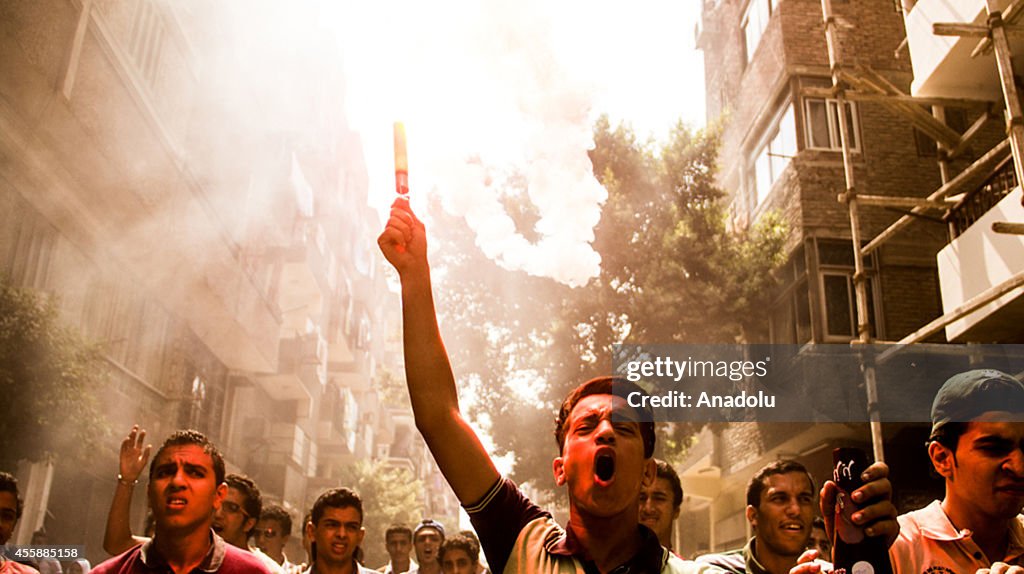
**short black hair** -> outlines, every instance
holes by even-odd
[[[683,491],[680,479],[674,468],[667,462],[659,459],[655,459],[657,471],[657,478],[661,478],[667,480],[670,485],[673,497],[673,507],[677,509],[680,507],[683,501]]]
[[[479,562],[479,544],[471,538],[460,533],[445,540],[441,545],[438,554],[438,562],[442,564],[446,552],[452,549],[464,550],[471,561],[476,566]]]
[[[566,425],[573,409],[579,401],[588,396],[595,395],[613,395],[613,384],[620,385],[627,387],[629,392],[635,391],[646,394],[639,386],[621,377],[603,376],[588,380],[575,388],[566,396],[561,405],[556,421],[554,434],[559,450],[559,454],[563,454],[565,439],[567,432]],[[638,407],[634,409],[640,414],[638,423],[644,446],[644,458],[650,458],[653,454],[656,439],[652,413],[648,407]]]
[[[470,539],[479,546],[480,542],[478,537],[473,530],[461,530],[458,534],[466,537]]]
[[[229,474],[225,478],[228,487],[238,490],[243,496],[243,509],[249,517],[258,520],[262,513],[262,497],[259,489],[253,481],[245,475],[235,474]],[[246,533],[248,537],[255,533],[255,522],[254,526]]]
[[[249,517],[259,519],[262,514],[262,498],[260,490],[250,478],[244,475],[232,473],[226,476],[224,481],[229,488],[233,488],[241,492],[245,498],[243,508]]]
[[[323,516],[326,507],[337,508],[355,508],[359,514],[360,525],[363,519],[363,508],[361,499],[357,493],[350,489],[343,487],[339,487],[326,491],[320,495],[314,503],[311,513],[311,521],[315,528]]]
[[[203,452],[211,456],[216,481],[218,485],[224,482],[226,473],[224,460],[222,455],[214,444],[202,433],[196,430],[190,429],[186,430],[178,430],[168,437],[158,450],[150,463],[149,476],[152,479],[156,461],[165,449],[175,446],[193,445],[201,447]]]
[[[956,421],[954,422],[948,422],[935,429],[931,434],[926,444],[932,442],[936,442],[947,448],[951,451],[955,453],[960,437],[967,431],[969,423]]]
[[[283,536],[290,536],[293,524],[291,516],[282,506],[275,504],[271,504],[263,508],[259,516],[259,520],[273,520],[278,522],[281,528],[281,532]]]
[[[16,502],[16,520],[20,520],[24,509],[24,503],[19,494],[17,478],[11,474],[6,472],[0,471],[0,492],[9,492],[13,494]]]
[[[768,464],[760,469],[750,480],[747,487],[747,505],[755,508],[759,507],[761,496],[765,488],[767,478],[774,475],[785,474],[796,472],[803,473],[807,478],[812,494],[814,493],[815,487],[813,479],[805,466],[794,460],[780,460]]]
[[[391,536],[400,534],[406,536],[411,542],[413,538],[413,534],[412,530],[408,525],[400,523],[393,524],[386,529],[385,534],[385,541],[386,543]]]

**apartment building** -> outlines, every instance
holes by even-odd
[[[787,261],[780,271],[781,286],[769,314],[768,342],[800,345],[859,341],[972,342],[1011,342],[996,318],[965,318],[944,328],[921,330],[970,298],[1024,267],[1019,236],[1007,236],[1008,245],[979,260],[980,244],[987,246],[992,234],[984,222],[973,227],[986,236],[965,249],[956,212],[974,204],[969,190],[1005,186],[1009,147],[995,160],[987,154],[1006,137],[999,110],[1000,90],[994,62],[964,60],[978,41],[933,36],[931,21],[986,22],[984,1],[958,15],[936,12],[940,5],[948,13],[950,2],[922,0],[906,10],[891,0],[705,0],[696,43],[704,53],[708,121],[722,124],[719,183],[732,197],[732,226],[742,230],[772,209],[788,224]],[[864,423],[710,424],[697,438],[680,469],[687,495],[680,546],[684,554],[743,546],[751,532],[744,515],[746,482],[756,469],[773,460],[792,457],[804,463],[817,478],[830,476],[832,447],[841,444],[872,448],[870,428]],[[941,490],[918,471],[929,464],[921,447],[928,431],[919,424],[884,424],[885,452],[900,457],[893,470],[898,507],[920,507]],[[1013,310],[1012,293],[982,309],[996,315]],[[858,318],[856,282],[862,277],[868,316]],[[962,83],[958,92],[935,78],[941,72]],[[987,65],[992,69],[977,72],[990,82],[986,89],[964,69],[981,70]],[[987,261],[994,271],[976,270]],[[864,274],[855,273],[860,257]]]
[[[1024,343],[1024,289],[1020,288],[1024,266],[1024,236],[1010,224],[1024,223],[1020,183],[1021,159],[1018,145],[1020,118],[1019,92],[1011,79],[1019,72],[1019,57],[1024,51],[1024,43],[1012,35],[1004,44],[984,36],[990,31],[987,2],[975,0],[953,3],[922,0],[906,4],[905,19],[909,52],[913,61],[914,80],[911,86],[912,95],[924,98],[944,98],[990,106],[989,122],[1004,134],[995,144],[978,146],[979,155],[990,154],[993,160],[979,166],[974,175],[946,194],[954,199],[942,216],[949,226],[949,240],[937,257],[944,320],[941,325],[948,340],[958,342]],[[933,28],[951,23],[975,28],[975,35],[938,35]],[[1021,14],[1008,11],[1011,1],[996,1],[993,7],[1003,11],[1000,21],[1012,26]],[[1005,57],[1005,69],[996,59]]]
[[[109,451],[97,453],[85,468],[69,468],[61,459],[19,467],[29,503],[14,541],[26,544],[33,530],[45,525],[53,542],[85,545],[92,562],[102,559],[102,533],[117,474],[117,444],[134,422],[144,426],[155,443],[177,428],[198,428],[223,449],[230,470],[248,474],[261,486],[265,500],[283,503],[298,518],[323,486],[337,486],[339,468],[358,459],[388,459],[395,436],[394,412],[376,387],[383,368],[401,372],[393,345],[398,297],[386,288],[375,243],[380,221],[366,204],[367,174],[360,140],[345,118],[343,65],[334,32],[321,24],[314,5],[146,0],[45,0],[0,3],[0,234],[0,273],[10,282],[57,296],[63,321],[102,346],[110,378],[101,398],[112,432]],[[141,503],[133,509],[132,526],[141,532],[146,511]]]

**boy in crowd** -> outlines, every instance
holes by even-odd
[[[932,429],[927,448],[933,467],[945,481],[945,497],[922,509],[899,516],[900,535],[889,550],[896,574],[918,574],[924,572],[974,572],[999,562],[992,571],[1024,572],[1024,520],[1020,515],[1024,502],[1024,383],[1001,371],[986,369],[961,373],[948,379],[936,394],[931,411]]]
[[[263,508],[256,526],[254,540],[257,547],[279,565],[287,572],[291,572],[296,565],[291,563],[283,551],[290,538],[292,527],[292,520],[290,514],[281,506],[273,504]]]
[[[649,528],[656,534],[662,546],[673,551],[674,539],[674,524],[679,517],[683,498],[683,492],[680,479],[672,466],[663,460],[655,459],[656,467],[656,478],[653,484],[643,490],[640,496],[640,523]]]
[[[444,541],[439,550],[439,558],[443,574],[477,574],[479,563],[479,546],[471,539],[462,535],[457,535]]]
[[[364,537],[362,500],[355,492],[346,488],[335,488],[322,493],[315,502],[312,509],[310,521],[306,525],[306,530],[311,543],[312,562],[305,574],[376,574],[376,571],[362,566],[356,560],[356,553]]]
[[[385,531],[385,542],[386,550],[389,556],[389,563],[377,570],[383,574],[404,574],[417,564],[411,560],[410,555],[413,547],[412,542],[412,530],[404,524],[393,524]]]
[[[132,547],[123,553],[100,564],[92,571],[96,574],[150,574],[156,571],[170,571],[176,574],[184,574],[197,569],[210,573],[234,574],[244,572],[270,574],[260,561],[250,553],[234,547],[212,532],[213,516],[223,502],[227,492],[224,461],[219,451],[205,436],[195,430],[172,433],[157,452],[150,466],[148,493],[149,504],[155,520],[155,533],[152,539]]]

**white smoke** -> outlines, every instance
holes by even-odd
[[[607,192],[595,179],[587,152],[592,146],[592,108],[597,87],[580,68],[565,62],[567,52],[557,45],[561,34],[551,18],[551,6],[533,0],[476,3],[456,1],[415,4],[391,0],[385,10],[390,19],[373,23],[371,14],[363,13],[358,25],[353,23],[345,50],[352,76],[349,87],[355,102],[350,116],[358,126],[361,114],[390,105],[402,115],[382,119],[372,130],[390,136],[385,119],[405,119],[408,131],[411,190],[413,197],[437,188],[446,212],[465,218],[484,253],[504,267],[552,278],[572,286],[582,285],[599,272],[600,257],[590,245]],[[531,243],[520,233],[500,202],[503,181],[488,174],[520,172],[526,179],[528,197],[540,218],[534,230],[540,239]],[[381,90],[381,83],[360,109],[360,78],[384,81],[390,76],[402,79]],[[378,23],[390,32],[386,39],[370,37],[364,30],[377,29]],[[370,165],[371,177],[383,177],[389,171]],[[363,134],[370,146],[373,138],[364,127]],[[351,53],[356,45],[362,54]]]

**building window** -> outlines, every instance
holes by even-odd
[[[741,25],[746,50],[747,62],[751,60],[770,18],[772,12],[777,5],[778,0],[750,0],[744,13]]]
[[[814,98],[805,98],[804,123],[807,149],[842,150],[839,124],[838,101],[834,99]],[[856,103],[852,102],[845,102],[846,110],[847,130],[850,140],[850,149],[855,152],[860,150],[858,130],[859,126]]]
[[[140,74],[152,87],[156,84],[157,72],[165,36],[165,27],[159,9],[152,0],[145,0],[138,4],[133,22],[129,46],[130,52]]]
[[[196,374],[186,388],[186,399],[184,405],[182,414],[183,428],[198,428],[204,426],[203,407],[207,397],[207,387],[206,382],[200,375]]]
[[[43,290],[49,286],[49,275],[51,264],[57,244],[57,232],[39,217],[18,205],[9,213],[5,213],[0,222],[5,232],[3,239],[6,245],[0,245],[0,250],[7,246],[6,261],[0,261],[3,266],[0,272],[4,273],[13,284]]]
[[[187,360],[184,364],[184,377],[179,379],[177,396],[179,400],[177,420],[179,428],[191,428],[201,431],[213,441],[219,440],[223,417],[226,375],[222,367],[217,368],[217,373],[204,373],[205,369]]]
[[[844,273],[822,273],[822,281],[825,307],[824,312],[826,336],[831,337],[840,336],[844,338],[856,336],[855,323],[855,306],[853,292],[852,276]]]
[[[813,341],[813,334],[811,326],[811,311],[809,295],[807,270],[804,247],[800,245],[794,252],[788,261],[777,270],[780,283],[781,293],[773,304],[769,321],[770,341],[774,344],[803,344]]]
[[[846,342],[857,337],[857,321],[855,288],[853,280],[854,270],[852,247],[849,242],[818,240],[819,286],[821,294],[821,311],[825,342]],[[868,321],[871,327],[871,336],[876,338],[881,330],[877,323],[879,314],[876,308],[875,287],[876,276],[873,256],[864,258],[864,266],[867,277]]]
[[[768,130],[766,140],[761,146],[754,157],[751,184],[753,188],[756,205],[761,205],[770,192],[773,185],[779,178],[797,152],[793,105],[787,104],[784,111],[775,124]]]

